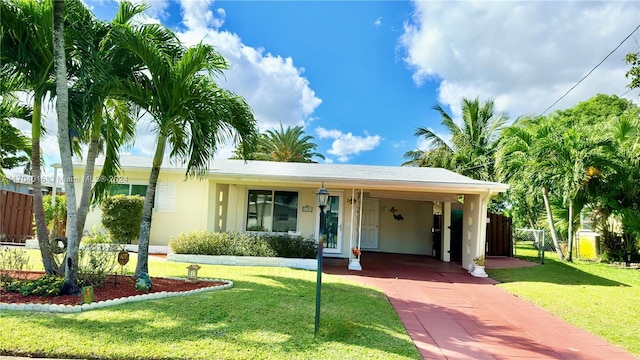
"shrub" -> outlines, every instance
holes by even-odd
[[[106,281],[108,274],[113,273],[117,263],[117,253],[120,249],[117,244],[109,244],[105,249],[104,244],[90,243],[79,249],[78,258],[78,281],[81,286],[85,286],[92,285],[98,287],[103,286]]]
[[[13,271],[21,271],[30,270],[29,262],[29,258],[26,251],[22,249],[2,248],[0,251],[0,283],[11,282],[16,276],[12,276]]]
[[[98,228],[98,226],[93,226],[91,230],[89,230],[88,234],[83,237],[81,243],[85,245],[92,244],[109,244],[113,243],[113,241],[109,234],[105,232]]]
[[[42,296],[58,296],[61,292],[64,280],[63,278],[55,276],[46,275],[36,280],[25,280],[17,281],[4,285],[4,290],[10,292],[17,292],[25,296],[31,295]]]
[[[173,253],[184,254],[216,255],[251,256],[273,257],[275,254],[268,246],[265,242],[255,235],[232,232],[220,232],[198,231],[182,234],[170,240],[169,245]]]
[[[104,199],[100,206],[102,211],[102,223],[104,227],[108,232],[114,242],[123,243],[130,243],[138,238],[144,201],[143,197],[137,195],[133,196],[118,195]]]
[[[299,236],[277,235],[257,235],[232,232],[220,232],[199,231],[182,234],[170,240],[169,245],[173,253],[181,254],[212,255],[250,256],[300,258],[315,258],[317,254],[317,245],[312,238],[304,238]]]
[[[66,219],[67,215],[66,208],[66,195],[56,195],[56,202],[54,206],[51,205],[52,195],[47,195],[43,197],[43,202],[47,227],[52,238],[64,236],[66,231]]]
[[[268,243],[270,248],[275,252],[277,257],[294,258],[316,258],[318,247],[313,237],[305,238],[301,236],[294,236],[273,234],[275,235],[262,235],[262,238]]]

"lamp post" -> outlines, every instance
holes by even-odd
[[[317,336],[319,328],[320,320],[321,289],[322,273],[323,242],[325,234],[325,215],[324,211],[328,203],[329,193],[325,187],[323,182],[321,188],[316,191],[317,204],[320,210],[318,243],[317,262],[317,274],[316,297],[316,304],[315,321],[314,336]]]

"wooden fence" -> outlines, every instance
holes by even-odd
[[[34,235],[33,226],[33,196],[31,195],[1,190],[0,193],[0,232],[0,242],[19,243],[24,243],[26,239]]]
[[[513,250],[512,219],[503,215],[498,214],[488,213],[486,217],[490,220],[487,225],[486,239],[487,243],[487,255],[492,256],[513,256]]]

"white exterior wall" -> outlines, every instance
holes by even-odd
[[[432,255],[433,249],[433,235],[430,230],[433,226],[433,203],[425,201],[418,201],[387,199],[380,199],[380,225],[379,230],[380,252],[427,255]],[[400,221],[396,220],[390,210],[393,206],[397,210],[396,214],[401,214],[405,220]]]
[[[183,173],[165,173],[161,170],[157,185],[168,184],[168,190],[175,186],[175,193],[156,190],[156,203],[152,215],[152,224],[150,238],[150,245],[167,245],[171,238],[188,231],[208,229],[207,221],[209,198],[209,189],[208,182],[195,179],[185,180]],[[123,171],[119,177],[123,179],[120,183],[148,185],[149,172]],[[103,228],[101,222],[101,212],[98,206],[89,211],[84,230],[89,230],[93,227]],[[76,183],[77,202],[80,201],[81,183]],[[76,171],[75,176],[82,176],[81,171]],[[100,176],[97,171],[95,177]],[[164,206],[160,208],[160,201]]]
[[[486,217],[488,196],[478,195],[464,195],[463,215],[462,254],[462,267],[467,268],[469,264],[473,264],[473,259],[478,256],[484,256],[485,252],[486,234]]]

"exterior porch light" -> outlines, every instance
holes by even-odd
[[[317,258],[317,275],[316,298],[315,324],[314,331],[314,336],[317,336],[319,328],[320,320],[321,289],[322,273],[323,242],[325,234],[325,215],[324,211],[328,203],[329,195],[329,191],[324,186],[323,182],[321,188],[316,191],[317,204],[320,210],[320,217]]]

